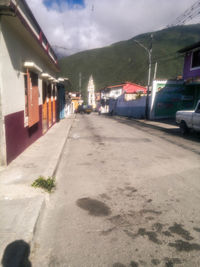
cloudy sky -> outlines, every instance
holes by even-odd
[[[66,48],[66,50],[62,49],[60,51],[68,54],[72,54],[80,51],[109,45],[116,42],[129,39],[139,34],[160,29],[166,25],[171,23],[180,15],[193,4],[197,1],[195,0],[28,0],[29,5],[50,43],[57,46]]]

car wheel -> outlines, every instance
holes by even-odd
[[[184,121],[181,121],[180,126],[180,130],[182,135],[187,135],[189,133],[189,129]]]

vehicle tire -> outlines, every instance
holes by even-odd
[[[181,121],[180,126],[180,131],[182,135],[187,135],[189,133],[189,129],[184,121]]]

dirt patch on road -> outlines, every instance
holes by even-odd
[[[180,264],[183,262],[178,258],[170,258],[166,257],[165,259],[164,257],[165,266],[168,267],[173,267],[175,263],[176,264]]]
[[[112,267],[127,267],[123,264],[118,262],[116,263],[114,263]]]
[[[193,229],[195,230],[193,231],[200,232],[200,228],[198,228],[194,227]]]
[[[124,230],[125,233],[130,237],[134,239],[139,236],[147,236],[149,240],[157,244],[162,244],[162,243],[157,237],[157,233],[153,231],[146,231],[146,229],[142,228],[140,228],[136,234],[133,233],[127,230]]]
[[[98,200],[89,198],[80,198],[82,199],[78,199],[76,203],[78,206],[79,207],[83,209],[88,211],[90,215],[97,216],[107,216],[111,214],[111,209],[104,203]]]
[[[191,243],[180,240],[176,240],[175,243],[171,243],[167,244],[171,247],[177,248],[176,249],[176,250],[181,252],[182,251],[190,252],[191,251],[195,251],[193,250],[199,251],[200,249],[200,245],[195,243]]]
[[[109,200],[111,200],[111,198],[105,193],[101,194],[99,196],[104,199]]]
[[[138,267],[139,265],[137,262],[133,261],[131,261],[130,266],[133,267]]]
[[[142,228],[141,227],[138,231],[137,236],[141,235],[142,236],[147,236],[149,240],[157,244],[162,244],[162,243],[157,237],[157,233],[153,231],[146,231],[146,229]]]
[[[112,232],[112,231],[116,229],[116,227],[113,227],[106,230],[102,231],[101,230],[101,235],[106,236]]]
[[[159,265],[160,264],[160,260],[156,259],[152,259],[151,262],[153,265]]]
[[[163,213],[160,211],[158,211],[150,209],[144,209],[139,212],[144,213],[151,213],[156,215],[160,215]]]
[[[180,236],[186,240],[192,240],[193,238],[188,231],[183,228],[181,224],[174,223],[174,225],[170,227],[169,228],[170,232],[176,234]]]

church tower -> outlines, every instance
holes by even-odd
[[[88,88],[88,105],[91,105],[93,108],[94,109],[96,108],[95,95],[95,88],[93,79],[92,74],[89,79]]]

